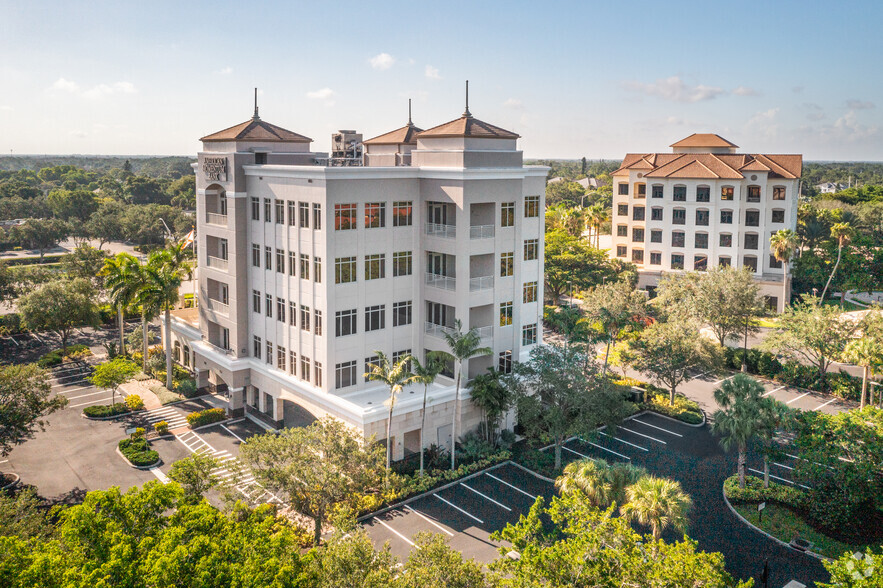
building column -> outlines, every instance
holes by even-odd
[[[245,387],[238,388],[228,388],[229,397],[228,410],[228,415],[232,417],[240,417],[244,415]]]
[[[202,389],[208,387],[209,383],[209,370],[205,369],[195,368],[195,378],[197,389]]]
[[[272,417],[275,423],[275,428],[284,428],[284,409],[283,400],[280,398],[273,398],[273,412]]]

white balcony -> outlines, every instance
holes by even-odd
[[[228,261],[229,260],[211,256],[206,257],[208,267],[223,271],[228,271]]]
[[[430,286],[447,290],[456,290],[456,278],[448,276],[430,273],[425,273],[425,283]]]
[[[475,327],[473,328],[481,339],[493,338],[494,328],[491,324],[491,326]]]
[[[207,302],[207,307],[213,311],[226,316],[229,316],[229,305],[218,300],[209,298],[205,301]]]
[[[470,278],[470,292],[482,291],[487,290],[493,289],[494,285],[494,275],[490,275],[486,276],[476,277]]]
[[[470,239],[486,239],[493,238],[495,234],[495,229],[494,225],[474,225],[470,227]]]
[[[456,226],[452,225],[429,223],[425,223],[425,231],[428,236],[434,236],[452,239],[456,238]]]
[[[226,214],[210,213],[206,212],[206,223],[212,225],[222,226],[226,227],[228,224],[228,218]]]
[[[425,322],[425,330],[426,334],[442,339],[444,339],[444,333],[451,334],[455,332],[453,328],[444,326],[429,322]]]

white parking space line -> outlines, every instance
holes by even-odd
[[[775,462],[773,462],[773,465],[790,470],[791,470],[795,469],[793,467],[782,464]]]
[[[95,387],[91,385],[87,385],[87,386],[78,387],[78,388],[69,389],[57,390],[56,392],[60,394],[66,394],[72,392],[74,392],[91,388]]]
[[[379,523],[400,538],[413,547],[416,547],[415,543],[414,543],[409,539],[377,517],[374,517],[373,520]]]
[[[71,396],[67,397],[69,401],[70,400],[73,400],[90,396],[92,396],[100,394],[106,394],[112,392],[108,390],[101,390],[96,392],[83,394],[81,395]]]
[[[647,452],[648,449],[618,438],[599,431],[600,434],[618,441],[622,443]]]
[[[75,408],[90,405],[92,405],[103,402],[108,399],[96,399],[91,401],[68,406],[67,408]],[[123,415],[118,415],[121,416]]]
[[[78,375],[75,376],[76,379],[62,383],[61,382],[57,382],[50,387],[54,389],[57,388],[63,388],[72,386],[76,386],[77,384],[89,382],[89,380],[82,378]]]
[[[160,471],[158,467],[155,467],[148,470],[155,476],[164,484],[168,483],[170,481],[168,477],[161,471]]]
[[[768,396],[776,392],[786,388],[788,386],[781,386],[779,387],[774,389],[767,392],[762,395],[764,397]]]
[[[729,377],[716,381],[711,384],[714,386],[716,386],[728,380],[734,376],[729,376]]]
[[[798,484],[790,480],[776,476],[772,474],[768,474],[770,478],[782,481],[791,485],[796,485],[801,487],[805,489],[809,489],[809,487],[801,484]],[[748,468],[748,470],[760,475],[763,476],[763,472],[752,468]]]
[[[790,404],[810,394],[809,392],[808,392],[794,398],[791,400],[786,402],[785,404]]]
[[[815,411],[819,410],[824,407],[829,405],[837,400],[836,398],[832,398],[832,399],[820,405],[813,409],[811,410]]]
[[[576,451],[575,451],[564,445],[562,445],[562,449],[568,451],[586,459],[589,459],[594,461],[594,458]]]
[[[4,463],[8,463],[10,461],[7,459],[3,460],[0,460],[0,464]]]
[[[535,500],[537,497],[495,476],[489,473],[485,472],[485,475],[517,491],[526,496]]]
[[[452,507],[472,519],[476,521],[480,524],[484,524],[484,521],[466,511],[447,500],[437,494],[433,494],[433,496]]]
[[[245,440],[240,437],[224,425],[222,423],[221,427],[236,438],[241,442],[245,442]]]
[[[419,511],[408,505],[404,505],[403,508],[409,510],[436,527],[443,532],[452,537],[455,535],[455,534],[437,522],[428,517]]]
[[[603,447],[592,442],[587,442],[588,444],[600,449],[628,460],[631,461],[631,458],[627,456],[618,453],[612,450]]]
[[[636,422],[655,429],[659,430],[678,437],[683,437],[683,435],[675,432],[670,431],[661,427],[654,425],[638,419],[633,417],[632,421]]]
[[[652,440],[661,444],[667,444],[666,442],[661,440],[632,430],[621,426],[618,428],[624,431]]]
[[[511,508],[499,502],[477,490],[461,482],[459,485],[471,491],[481,497],[510,512],[511,512]]]

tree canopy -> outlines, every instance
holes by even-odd
[[[36,430],[44,430],[47,422],[44,418],[67,405],[67,399],[62,395],[52,396],[47,372],[34,364],[25,365],[12,365],[0,367],[0,455],[7,455],[15,444],[19,444],[31,437]]]

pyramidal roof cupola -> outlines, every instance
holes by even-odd
[[[460,118],[429,129],[418,134],[417,139],[432,138],[454,138],[458,137],[471,138],[506,139],[513,140],[521,137],[517,134],[485,122],[474,117],[469,110],[468,91],[468,80],[466,86],[466,107]]]
[[[424,131],[413,124],[411,112],[411,101],[409,98],[408,120],[407,124],[402,127],[367,140],[363,141],[363,145],[416,145],[416,134]]]
[[[253,118],[244,122],[201,138],[200,142],[238,142],[242,141],[255,142],[278,142],[301,143],[311,143],[313,139],[261,120],[257,102],[257,89],[255,89],[255,101]]]

